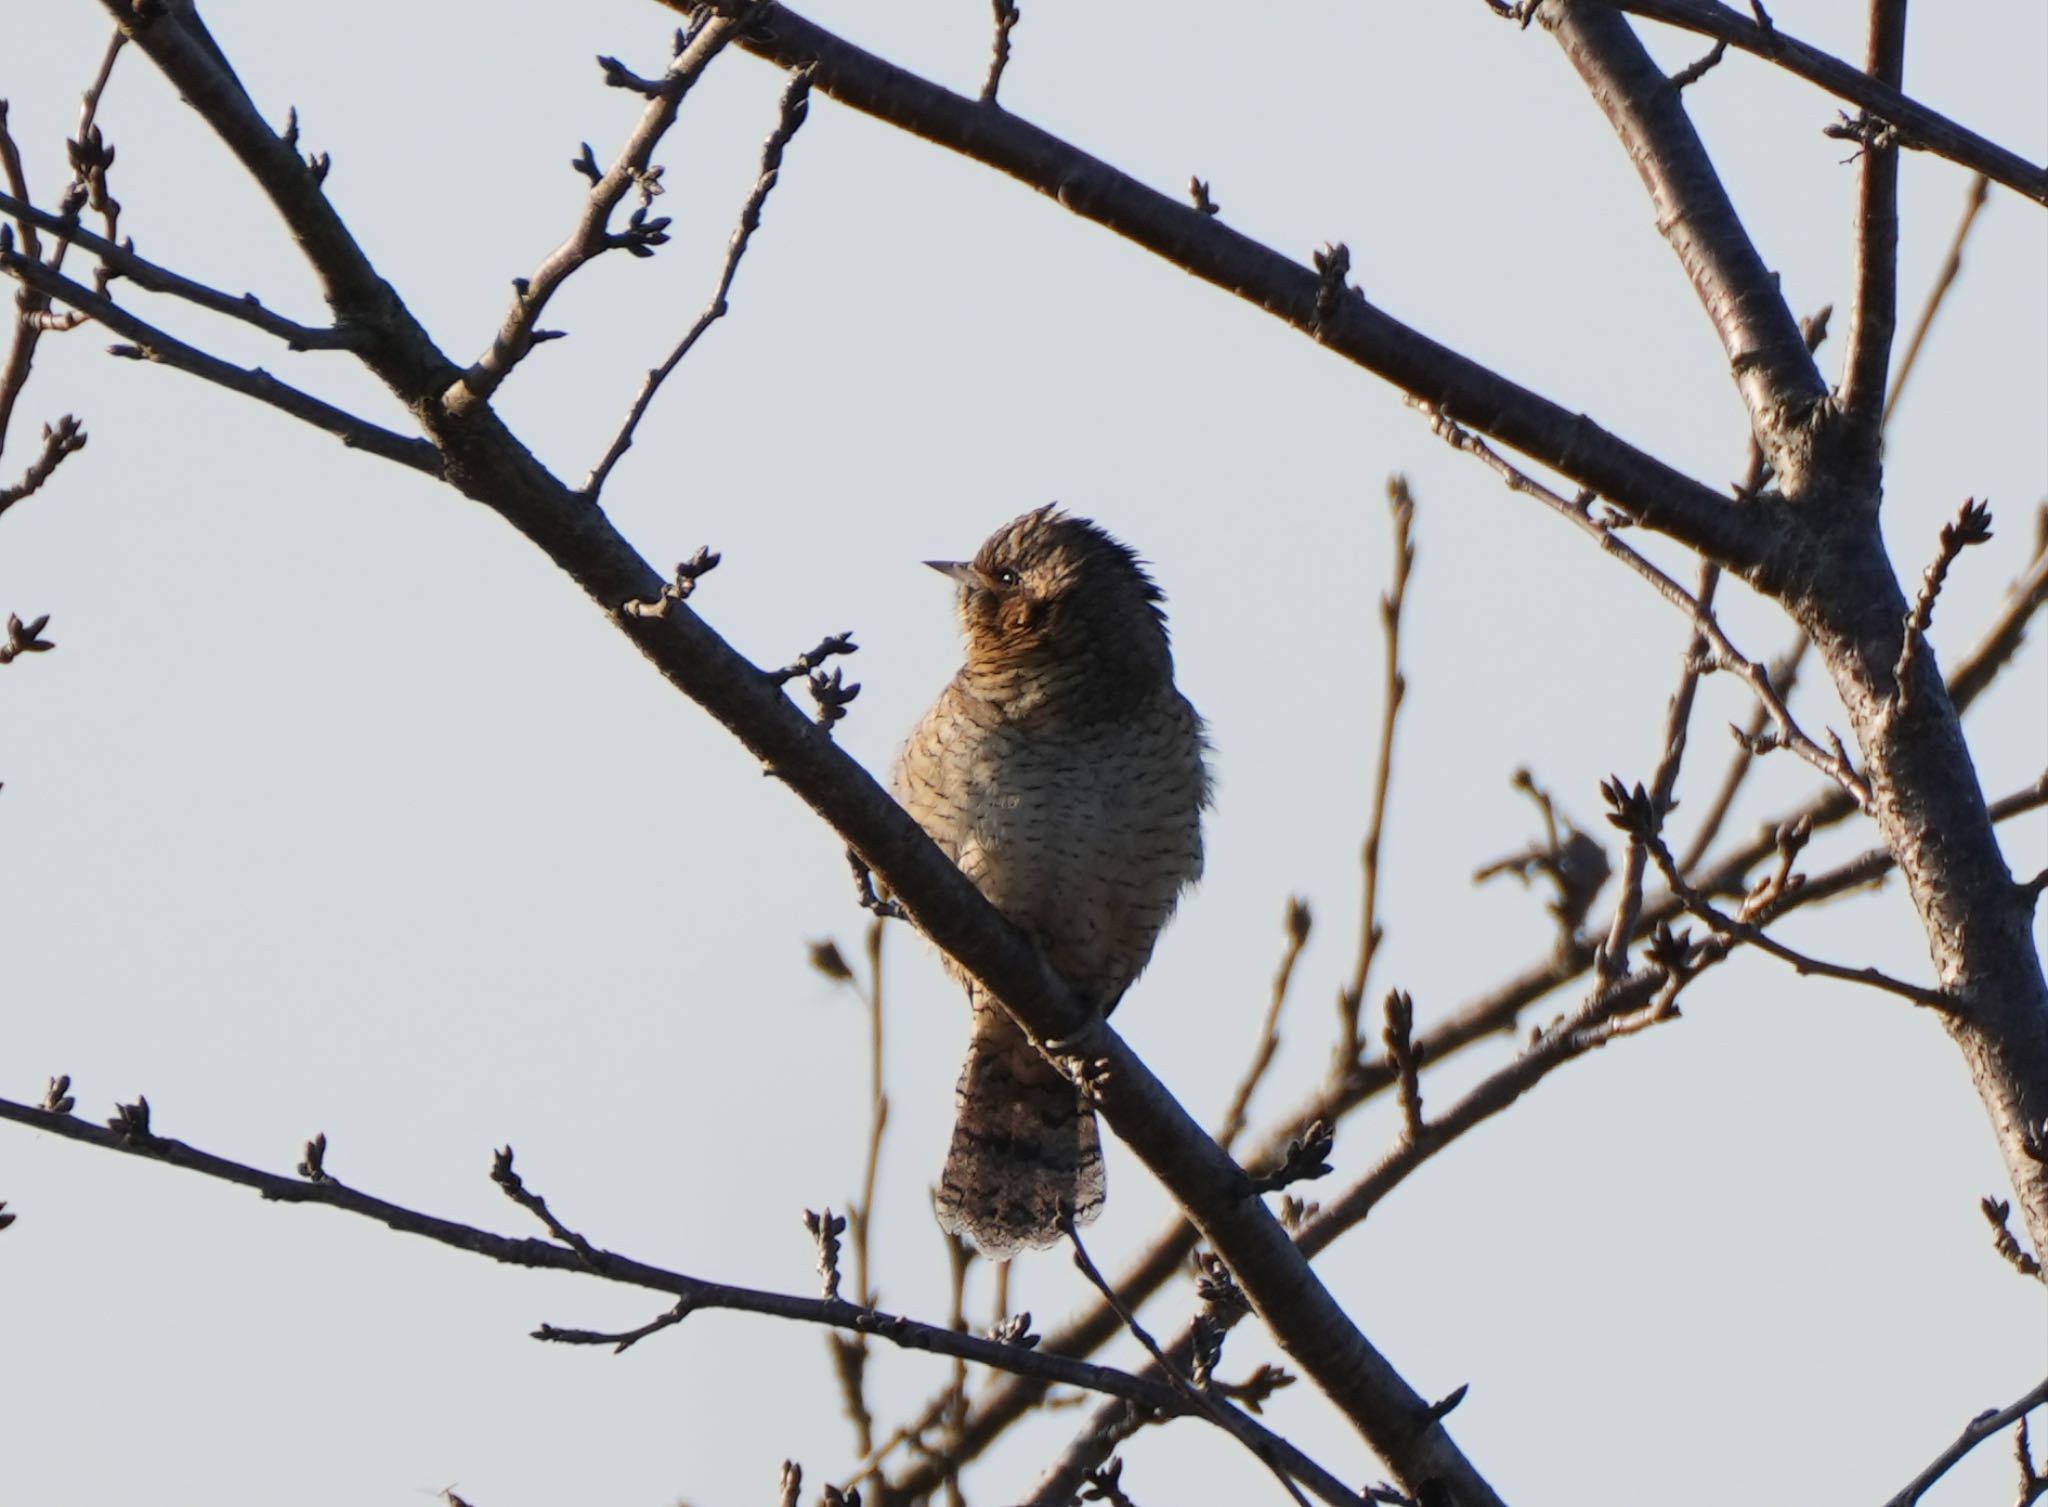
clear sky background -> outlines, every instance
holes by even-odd
[[[852,997],[806,966],[811,939],[860,935],[837,842],[499,520],[429,482],[166,369],[109,360],[94,328],[47,340],[4,469],[26,463],[37,421],[77,411],[93,441],[0,525],[0,609],[50,614],[58,651],[0,670],[0,1094],[31,1100],[61,1071],[92,1118],[146,1091],[160,1133],[284,1171],[323,1129],[336,1177],[404,1204],[522,1235],[539,1232],[486,1178],[494,1145],[597,1244],[710,1278],[814,1291],[802,1213],[856,1192],[865,1130],[865,1023]],[[1389,550],[1383,481],[1406,471],[1421,505],[1377,993],[1407,987],[1425,1027],[1550,946],[1541,897],[1470,874],[1535,834],[1510,775],[1527,764],[1580,824],[1599,829],[1599,779],[1650,776],[1687,626],[1571,529],[1442,446],[1388,386],[1023,188],[817,97],[722,322],[672,381],[606,495],[615,522],[661,567],[708,543],[726,556],[694,605],[763,665],[852,628],[862,691],[840,739],[877,772],[957,662],[947,589],[917,562],[965,553],[1016,512],[1057,498],[1137,545],[1168,591],[1182,686],[1212,723],[1219,783],[1208,870],[1118,1024],[1199,1118],[1219,1115],[1257,1030],[1290,893],[1317,908],[1265,1114],[1290,1107],[1323,1067],[1354,942]],[[1367,1332],[1424,1394],[1472,1384],[1451,1430],[1510,1503],[1883,1502],[1980,1411],[2041,1378],[2043,1297],[1996,1258],[1975,1202],[2006,1184],[1982,1110],[1937,1023],[1898,1000],[1743,959],[1688,993],[1686,1018],[1576,1064],[1434,1162],[1320,1263]],[[535,1344],[537,1323],[625,1329],[663,1311],[660,1297],[500,1267],[367,1224],[2,1126],[0,1484],[22,1504],[410,1505],[453,1483],[477,1507],[766,1502],[785,1456],[837,1480],[853,1452],[818,1331],[710,1312],[619,1357]],[[1296,257],[1347,240],[1356,281],[1387,310],[1718,486],[1741,473],[1745,427],[1720,354],[1620,149],[1553,45],[1466,4],[1026,4],[1004,104],[1169,193],[1200,174],[1231,224]],[[334,159],[328,190],[384,273],[450,351],[472,356],[582,203],[577,143],[610,160],[639,102],[600,85],[597,52],[658,73],[674,17],[650,2],[364,4],[215,4],[205,14],[263,110]],[[1972,642],[2023,558],[2048,478],[2048,242],[2040,209],[1996,191],[1890,441],[1887,534],[1910,581],[1965,495],[1991,499],[1999,537],[1957,563],[1933,635],[1947,659]],[[704,304],[784,79],[736,52],[715,65],[660,153],[677,240],[649,263],[611,257],[573,280],[499,407],[557,474],[581,478],[651,366]],[[252,186],[138,52],[127,53],[103,109],[125,232],[166,265],[318,323],[317,290]],[[1686,97],[1794,311],[1847,305],[1852,171],[1826,96],[1735,55]],[[967,1016],[929,952],[900,927],[890,935],[889,1131],[876,1233],[884,1304],[943,1319],[945,1255],[928,1213]],[[1959,0],[1913,13],[1910,90],[2035,161],[2048,157],[2048,15],[2030,0]],[[20,0],[0,20],[0,90],[45,204],[107,23],[86,0]],[[971,93],[989,51],[985,5],[819,3],[806,12],[898,62]],[[1273,1500],[1248,1457],[1186,1422],[1128,1445],[1125,1485],[1140,1502]],[[2048,658],[2039,633],[1969,724],[1989,792],[2029,783],[2048,754]],[[1897,887],[1788,922],[1798,945],[1924,979],[1925,944]],[[131,293],[166,325],[398,426],[405,416],[334,355],[301,355]],[[1916,312],[1964,201],[1967,173],[1906,158],[1901,302]],[[1111,1148],[1111,1201],[1091,1243],[1106,1268],[1150,1242],[1169,1208],[1140,1165]],[[1277,1398],[1270,1419],[1348,1479],[1382,1471],[1304,1385]],[[998,1449],[968,1480],[975,1503],[1015,1500],[1079,1419],[1071,1410]],[[1703,807],[1745,698],[1709,681],[1682,798]],[[1012,1297],[1048,1328],[1083,1296],[1059,1254],[1019,1262]],[[944,1385],[946,1362],[882,1350],[872,1375],[885,1420]],[[1788,32],[1860,57],[1860,7],[1775,0]],[[1816,776],[1783,756],[1758,771],[1737,834],[1806,797]],[[2010,1495],[2010,1445],[2001,1440],[1927,1499],[1956,1507]],[[1384,1108],[1346,1123],[1335,1187],[1375,1161],[1396,1131]],[[1726,621],[1752,655],[1778,651],[1783,621],[1731,586]],[[1435,1103],[1505,1057],[1498,1041],[1425,1081]],[[2003,830],[2016,871],[2048,864],[2039,815]],[[1815,845],[1816,867],[1875,840],[1856,826]],[[1230,1341],[1230,1375],[1269,1354],[1250,1325]],[[1811,727],[1840,717],[1810,684],[1797,700]],[[1672,67],[1704,47],[1656,36]]]

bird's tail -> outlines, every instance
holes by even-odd
[[[957,1114],[949,1150],[934,1197],[939,1224],[992,1260],[1007,1260],[1021,1249],[1050,1246],[1061,1237],[1063,1216],[1080,1225],[1096,1217],[1104,1200],[1105,1181],[1096,1122],[1073,1083],[1042,1056],[1002,1010],[976,996],[973,1039],[956,1090]]]

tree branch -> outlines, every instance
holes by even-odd
[[[1884,1507],[1913,1507],[1944,1474],[1979,1444],[2020,1420],[2031,1411],[2048,1403],[2048,1380],[2044,1380],[2007,1408],[1980,1414],[1966,1425],[1957,1439],[1904,1488],[1886,1503]]]
[[[1890,387],[1881,422],[1887,427],[1916,366],[1920,350],[1961,269],[1963,253],[1977,218],[1988,198],[1990,180],[1980,173],[1972,181],[1948,252],[1932,284],[1918,320],[1908,340]]]
[[[1801,77],[1897,129],[1901,146],[1939,155],[1983,174],[2040,204],[2048,205],[2048,170],[1966,129],[1900,93],[1898,89],[1743,12],[1709,0],[1601,0],[1616,9],[1723,41]]]
[[[612,470],[631,446],[636,430],[658,390],[713,323],[728,313],[728,297],[741,261],[759,224],[766,200],[778,181],[783,152],[807,117],[810,80],[802,71],[792,75],[782,97],[779,122],[764,143],[760,171],[732,233],[716,290],[700,316],[659,366],[648,372],[624,422],[600,462],[590,472],[582,488],[583,495],[595,501]]]
[[[1170,1415],[1198,1415],[1170,1386],[1142,1381],[1130,1374],[1013,1344],[1006,1344],[838,1300],[808,1298],[710,1281],[657,1267],[592,1245],[564,1229],[531,1194],[519,1201],[545,1220],[556,1242],[509,1237],[391,1203],[337,1181],[321,1167],[314,1178],[284,1176],[208,1152],[148,1130],[149,1113],[136,1116],[131,1105],[108,1127],[39,1106],[0,1099],[0,1117],[71,1140],[164,1164],[251,1189],[270,1201],[323,1206],[375,1221],[397,1231],[513,1266],[575,1273],[674,1296],[689,1310],[724,1309],[782,1318],[880,1338],[902,1349],[953,1357],[1057,1384],[1109,1393]],[[535,1337],[560,1340],[579,1333],[545,1326]],[[509,1154],[497,1155],[509,1173]]]
[[[394,433],[277,379],[261,368],[242,368],[183,343],[114,303],[18,252],[0,249],[0,268],[40,294],[75,309],[133,342],[132,347],[112,347],[114,354],[168,365],[263,403],[341,439],[343,443],[431,475],[441,474],[441,457],[431,442]]]
[[[1356,1064],[1361,1046],[1360,1018],[1371,971],[1383,933],[1378,917],[1381,845],[1399,713],[1407,688],[1400,662],[1402,612],[1415,555],[1413,532],[1415,504],[1405,478],[1397,475],[1388,482],[1388,500],[1394,528],[1394,550],[1390,587],[1379,600],[1384,647],[1384,687],[1380,737],[1377,746],[1367,829],[1360,854],[1363,876],[1359,945],[1351,976],[1340,992],[1340,1035],[1332,1068],[1339,1076]]]
[[[649,104],[610,169],[595,178],[575,229],[527,278],[516,280],[514,300],[493,343],[443,398],[452,412],[488,399],[535,343],[537,321],[549,301],[570,276],[610,249],[625,248],[643,256],[663,239],[667,220],[646,222],[622,236],[609,231],[611,215],[630,190],[639,187],[648,204],[659,190],[657,177],[650,169],[653,150],[675,121],[683,98],[746,21],[743,15],[713,15],[681,41],[670,67],[659,83],[642,85]],[[615,83],[623,73],[612,60],[599,59]]]
[[[1898,158],[1895,130],[1883,128],[1865,133],[1853,243],[1855,287],[1840,403],[1862,463],[1875,471],[1891,351],[1897,316]],[[1869,0],[1867,75],[1896,89],[1903,79],[1907,0]]]
[[[1671,244],[1721,342],[1764,455],[1790,492],[1803,486],[1808,416],[1828,394],[1798,324],[1738,217],[1675,89],[1647,53],[1625,19],[1599,0],[1547,0],[1535,14],[1553,35],[1620,139],[1653,202],[1659,230]]]
[[[782,5],[768,5],[736,45],[789,70],[811,66],[818,92],[1033,186],[1069,211],[1102,226],[1299,329],[1333,352],[1452,413],[1464,422],[1607,497],[1632,515],[1740,573],[1761,558],[1765,538],[1752,521],[1730,508],[1720,494],[1604,431],[1592,421],[1516,384],[1400,323],[1352,290],[1222,224],[1219,218],[1153,190],[1006,110],[958,95],[854,46]],[[683,0],[660,0],[678,10]]]
[[[285,341],[291,350],[348,349],[356,337],[342,330],[304,325],[268,310],[253,293],[236,296],[185,277],[135,254],[131,243],[116,243],[84,229],[76,220],[52,214],[0,192],[0,209],[22,221],[61,235],[99,260],[106,269],[147,291],[169,295],[245,323]]]
[[[1583,530],[1602,550],[1625,565],[1688,617],[1714,651],[1702,668],[1731,671],[1746,682],[1777,728],[1771,743],[1750,746],[1753,753],[1781,746],[1789,749],[1845,789],[1859,806],[1867,809],[1871,798],[1867,781],[1853,768],[1838,737],[1830,735],[1830,747],[1823,748],[1800,727],[1772,682],[1767,667],[1740,653],[1712,613],[1678,583],[1618,536],[1617,520],[1597,518],[1590,512],[1590,496],[1567,499],[1511,464],[1441,411],[1431,413],[1433,432],[1455,448],[1479,458],[1513,490],[1535,498]]]

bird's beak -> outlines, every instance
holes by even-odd
[[[930,560],[924,562],[927,566],[963,586],[968,585],[974,578],[971,562]]]

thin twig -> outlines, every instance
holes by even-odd
[[[1951,564],[1963,549],[1986,542],[1992,537],[1989,507],[1973,498],[1963,503],[1955,520],[1941,528],[1936,557],[1924,571],[1921,587],[1906,618],[1901,649],[1894,667],[1893,715],[1902,717],[1910,711],[1914,693],[1914,670],[1931,624],[1933,610]]]
[[[491,1178],[511,1200],[526,1209],[544,1224],[555,1238],[577,1253],[592,1271],[602,1271],[603,1259],[584,1237],[561,1222],[553,1213],[544,1198],[530,1191],[514,1168],[514,1153],[509,1145],[499,1149],[494,1155]]]
[[[64,415],[53,425],[46,424],[42,430],[42,448],[37,457],[25,470],[17,484],[0,489],[0,513],[39,490],[68,456],[83,448],[88,439],[75,415]]]
[[[5,452],[13,412],[27,381],[40,338],[47,330],[48,294],[29,289],[18,299],[15,326],[5,366],[0,368],[0,454]],[[96,119],[99,102],[127,37],[116,27],[94,78],[83,93],[77,140],[82,143],[96,140]],[[32,199],[19,151],[7,127],[6,103],[0,100],[0,177],[4,177],[13,202],[26,206]],[[41,262],[53,274],[61,272],[69,240],[61,235],[45,258],[33,221],[21,219],[22,252],[30,261]],[[102,170],[100,190],[104,193]]]
[[[622,1353],[645,1338],[681,1323],[692,1311],[692,1306],[687,1299],[679,1301],[667,1312],[646,1324],[625,1332],[605,1332],[566,1328],[544,1324],[532,1332],[532,1338],[548,1342],[572,1345],[608,1345],[617,1353]]]
[[[1679,987],[1725,956],[1725,949],[1710,945],[1704,952],[1696,947],[1686,957],[1687,972],[1678,979],[1662,964],[1634,973],[1611,987],[1595,989],[1574,1013],[1543,1031],[1510,1063],[1495,1071],[1411,1136],[1405,1135],[1380,1163],[1350,1188],[1328,1202],[1297,1234],[1297,1245],[1312,1258],[1361,1221],[1384,1198],[1424,1164],[1469,1131],[1507,1109],[1552,1072],[1616,1040],[1677,1016],[1671,1006]]]
[[[1760,703],[1753,711],[1750,723],[1731,751],[1723,779],[1680,859],[1680,871],[1692,875],[1717,837],[1738,794],[1758,761],[1752,750],[1764,734],[1770,713]],[[1769,677],[1782,698],[1790,698],[1811,639],[1801,629],[1786,650],[1769,665]]]
[[[991,0],[994,19],[994,33],[991,62],[980,96],[982,103],[996,105],[1001,81],[1010,59],[1012,50],[1011,34],[1022,17],[1015,0]]]
[[[1810,957],[1776,940],[1754,923],[1723,914],[1686,881],[1656,829],[1656,818],[1640,785],[1634,792],[1620,791],[1617,781],[1613,820],[1643,842],[1670,891],[1689,913],[1710,925],[1721,937],[1747,943],[1791,965],[1800,974],[1826,977],[1879,989],[1945,1013],[1956,1010],[1956,1001],[1945,992],[1900,980],[1873,967],[1853,968]]]
[[[1313,919],[1306,899],[1290,896],[1285,919],[1286,945],[1272,985],[1269,1001],[1254,1050],[1216,1135],[1217,1143],[1228,1151],[1247,1125],[1250,1101],[1277,1053],[1279,1016],[1288,998],[1293,972],[1310,934]]]
[[[1364,997],[1382,932],[1378,911],[1381,849],[1399,710],[1405,697],[1406,683],[1400,664],[1400,632],[1407,585],[1415,557],[1413,530],[1415,504],[1405,477],[1396,474],[1386,483],[1394,540],[1390,586],[1379,602],[1384,648],[1383,670],[1384,700],[1367,831],[1361,849],[1363,888],[1358,955],[1350,978],[1340,993],[1340,1034],[1332,1069],[1339,1076],[1356,1063],[1362,1042],[1360,1022]]]
[[[1972,649],[1950,672],[1947,693],[1959,712],[1965,710],[1988,687],[2022,645],[2028,623],[2048,602],[2048,503],[2037,511],[2035,551],[2019,578],[2010,586],[1998,613]]]
[[[968,1406],[966,1369],[964,1361],[956,1359],[951,1375],[943,1417],[945,1446],[942,1459],[946,1468],[943,1480],[949,1507],[964,1507],[964,1499],[958,1481],[962,1456],[958,1443]],[[975,1253],[962,1239],[949,1230],[944,1235],[949,1261],[949,1325],[956,1332],[966,1332],[966,1274]]]
[[[1688,738],[1690,718],[1709,644],[1696,626],[1685,651],[1679,686],[1668,706],[1662,751],[1651,784],[1652,797],[1661,816],[1673,809],[1678,778]],[[1631,839],[1625,854],[1622,881],[1610,927],[1596,970],[1603,984],[1614,983],[1628,972],[1627,950],[1640,914],[1646,855],[1641,844]],[[1718,565],[1704,561],[1695,598],[1701,613],[1711,614],[1720,574]]]
[[[711,326],[728,312],[728,298],[741,261],[759,224],[765,202],[778,181],[783,152],[806,118],[812,75],[808,69],[794,72],[782,96],[778,123],[764,144],[760,171],[732,234],[716,289],[702,313],[661,364],[648,372],[626,418],[605,453],[586,479],[580,493],[592,501],[598,497],[609,475],[633,443],[634,434],[661,386]]]
[[[1395,1074],[1404,1136],[1411,1142],[1420,1140],[1426,1131],[1419,1080],[1419,1059],[1413,1040],[1414,1011],[1412,998],[1403,990],[1389,991],[1384,1004],[1383,1048]]]
[[[872,1225],[880,1154],[890,1107],[884,1086],[884,1005],[882,959],[883,917],[870,919],[864,938],[869,983],[864,991],[842,959],[838,976],[863,999],[869,1026],[869,1131],[860,1193],[847,1212],[853,1253],[856,1302],[867,1308],[878,1302],[872,1279]],[[869,1344],[865,1334],[849,1338],[833,1336],[833,1354],[849,1416],[854,1425],[857,1450],[864,1456],[873,1451],[873,1416],[867,1402],[864,1385]]]
[[[869,1131],[854,1239],[856,1293],[862,1306],[872,1306],[877,1300],[871,1277],[872,1221],[880,1155],[889,1114],[889,1102],[884,1085],[884,990],[883,957],[884,917],[871,918],[863,941],[869,974],[866,999],[869,1027],[870,1068],[869,1079]]]
[[[2027,1251],[2011,1230],[2009,1222],[2011,1209],[2008,1201],[1988,1196],[1979,1201],[1981,1210],[1994,1232],[1994,1247],[1998,1254],[2021,1275],[2048,1284],[2048,1273],[2034,1254]]]
[[[1936,276],[1891,382],[1883,416],[1883,425],[1888,426],[1916,366],[1921,347],[1960,271],[1964,249],[1979,214],[1989,196],[1990,180],[1980,172],[1973,179],[1966,195],[1965,206],[1944,261]]]
[[[1887,1503],[1884,1507],[1913,1507],[1944,1474],[1981,1443],[2022,1419],[2033,1410],[2048,1403],[2048,1380],[2044,1380],[2008,1407],[1979,1414],[1966,1425],[1955,1441]]]

